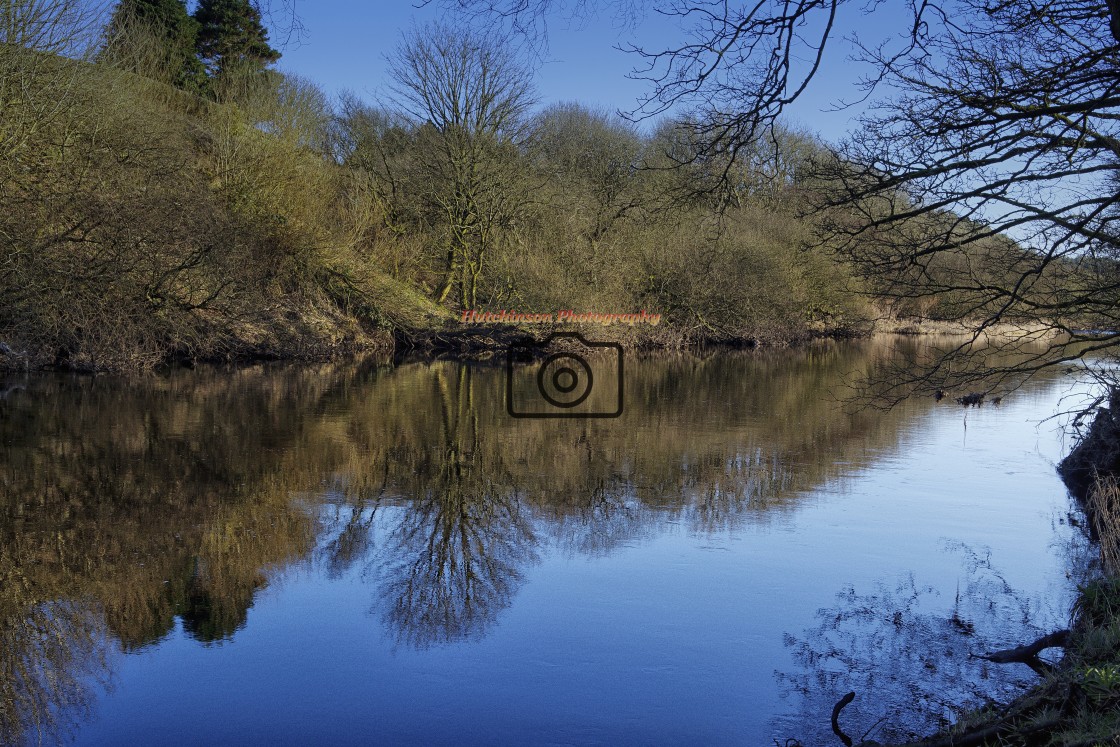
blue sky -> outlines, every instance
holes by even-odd
[[[312,79],[332,95],[348,89],[371,101],[384,91],[386,57],[396,46],[403,29],[443,15],[437,1],[419,9],[409,0],[358,1],[352,0],[296,0],[296,8],[305,30],[300,41],[286,43],[281,23],[282,14],[273,20],[272,39],[284,52],[279,68]],[[541,104],[573,100],[610,110],[632,110],[647,84],[625,77],[640,60],[614,48],[631,41],[651,49],[682,42],[685,34],[671,22],[650,12],[634,28],[620,22],[606,3],[602,9],[572,23],[562,17],[549,18],[549,51],[538,71],[537,83]],[[834,47],[817,79],[787,120],[835,142],[849,129],[854,111],[822,112],[841,97],[854,98],[860,69],[847,59],[850,49],[842,43]],[[868,18],[860,13],[860,4],[845,5],[837,24],[842,36],[857,33],[866,41],[879,41],[905,28],[905,3],[895,1]],[[272,0],[278,11],[283,1]]]

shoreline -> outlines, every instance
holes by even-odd
[[[1094,579],[1081,588],[1070,614],[1069,629],[1052,632],[1037,641],[983,656],[998,665],[1025,664],[1040,673],[1040,682],[1007,703],[993,703],[981,711],[961,713],[958,723],[927,738],[896,747],[981,747],[1000,745],[1054,745],[1058,747],[1104,747],[1120,745],[1120,390],[1112,390],[1107,406],[1098,407],[1092,423],[1057,468],[1075,507],[1085,516],[1087,536],[1099,553],[1099,567]],[[1055,666],[1039,659],[1039,652],[1057,648],[1064,652]],[[851,699],[847,696],[837,704],[833,714],[834,732],[839,714]],[[876,741],[857,742],[855,747],[883,747]]]
[[[1010,337],[1033,336],[1042,339],[1058,336],[1058,332],[1048,325],[1038,322],[1002,322],[986,325],[981,330],[981,323],[976,321],[965,321],[943,320],[913,317],[883,317],[873,320],[874,334],[891,334],[903,336],[953,336]]]
[[[100,360],[87,353],[63,350],[26,352],[0,338],[0,372],[59,371],[73,373],[135,373],[174,366],[191,367],[198,364],[249,364],[266,361],[315,362],[378,355],[392,361],[441,360],[486,361],[514,343],[540,343],[553,336],[576,333],[591,341],[616,344],[637,351],[707,351],[797,347],[823,339],[838,340],[866,339],[877,336],[928,337],[932,336],[998,338],[1030,337],[1041,340],[1058,335],[1042,323],[1001,323],[981,327],[980,323],[911,318],[880,317],[856,323],[831,326],[819,323],[783,326],[733,332],[691,329],[667,322],[634,325],[587,323],[524,324],[503,322],[460,322],[456,317],[428,318],[421,324],[380,327],[362,324],[354,319],[316,320],[312,323],[267,329],[255,328],[227,332],[222,342],[203,352],[180,348],[167,350],[136,348]]]
[[[431,325],[422,329],[344,338],[330,345],[240,347],[239,354],[214,359],[170,356],[152,369],[171,367],[193,368],[197,364],[250,364],[264,362],[310,363],[324,360],[359,359],[372,354],[394,364],[442,360],[493,363],[503,360],[506,346],[529,337],[541,341],[558,332],[578,332],[590,339],[617,342],[639,352],[707,352],[794,349],[824,340],[858,340],[879,336],[970,336],[976,334],[976,326],[921,320],[891,320],[889,324],[878,323],[855,333],[850,329],[803,331],[801,335],[709,339],[683,344],[678,331],[667,326],[643,328],[598,325],[530,326],[505,324]],[[1120,730],[1120,560],[1083,592],[1064,642],[1065,654],[1054,670],[1029,690],[995,710],[961,715],[956,726],[907,747],[934,747],[939,745],[988,744],[998,739],[1010,739],[1009,744],[1034,744],[1020,735],[1058,734],[1060,730],[1080,729],[1081,711],[1102,685],[1092,679],[1115,675],[1117,680],[1104,705]],[[1120,413],[1120,393],[1114,393],[1109,409],[1100,410],[1085,438],[1062,461],[1059,470],[1092,532],[1092,541],[1101,548],[1112,548],[1120,559],[1120,475],[1120,416],[1113,420],[1112,413]],[[97,374],[103,371],[50,366],[3,365],[11,362],[10,349],[0,343],[0,371],[71,372]],[[1042,326],[997,325],[984,330],[983,335],[1040,333]],[[1060,723],[1041,724],[1035,716],[1052,708],[1072,709]],[[1097,473],[1114,476],[1107,490],[1092,490]],[[1060,745],[1120,744],[1120,741],[1065,741],[1051,742]]]
[[[696,334],[668,325],[644,327],[590,324],[525,325],[497,323],[447,324],[359,331],[348,329],[345,334],[317,335],[291,334],[262,339],[233,339],[216,352],[198,353],[184,349],[164,351],[136,350],[115,359],[96,360],[85,354],[51,354],[22,352],[0,340],[0,372],[135,373],[176,366],[191,368],[199,364],[250,364],[260,362],[317,362],[378,355],[395,362],[406,360],[450,360],[473,361],[488,360],[515,343],[543,343],[553,336],[577,334],[590,341],[616,344],[639,351],[732,350],[793,347],[821,339],[855,339],[871,337],[871,329],[774,329],[737,335]]]

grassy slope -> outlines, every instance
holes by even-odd
[[[409,285],[387,277],[366,261],[343,212],[347,194],[346,171],[292,137],[262,132],[259,113],[240,106],[215,103],[116,69],[29,53],[0,56],[0,69],[11,80],[22,77],[15,105],[1,109],[0,226],[6,265],[0,288],[0,368],[53,366],[86,370],[141,369],[167,359],[225,359],[247,357],[317,358],[360,349],[390,349],[397,329],[430,329],[448,324],[451,316]]]

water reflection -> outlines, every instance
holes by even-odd
[[[439,376],[437,425],[424,434],[425,449],[397,456],[391,471],[395,491],[409,498],[406,510],[397,512],[379,562],[384,577],[379,585],[385,623],[396,632],[398,640],[419,647],[480,637],[510,603],[522,579],[522,566],[535,560],[537,541],[529,512],[512,472],[487,442],[488,422],[480,422],[486,411],[476,407],[475,370],[462,366],[450,376]]]
[[[847,411],[836,399],[854,378],[882,370],[915,343],[824,344],[793,352],[651,358],[628,364],[626,414],[615,421],[514,420],[505,415],[501,369],[444,363],[386,368],[374,364],[203,370],[137,380],[30,377],[0,400],[0,533],[0,742],[26,735],[57,737],[66,730],[49,714],[81,715],[90,683],[106,677],[114,647],[129,652],[164,640],[180,620],[186,634],[207,645],[237,637],[259,592],[287,568],[306,562],[333,578],[364,568],[376,615],[397,643],[414,650],[484,637],[514,601],[527,571],[547,548],[599,557],[652,536],[669,524],[710,536],[781,519],[809,490],[844,479],[903,444],[933,401],[916,402],[890,411]]]
[[[111,652],[106,639],[127,652],[158,642],[171,631],[178,616],[192,636],[206,643],[230,637],[245,620],[255,590],[263,585],[268,569],[291,562],[307,551],[314,536],[313,518],[294,507],[273,453],[279,432],[269,422],[287,384],[256,372],[124,383],[76,378],[34,378],[2,404],[0,478],[0,624],[6,639],[0,649],[0,685],[3,689],[0,742],[13,743],[29,729],[35,741],[57,739],[66,731],[67,715],[89,702],[89,677],[105,680]]]
[[[787,634],[785,641],[800,666],[794,671],[777,673],[781,687],[798,698],[802,715],[792,728],[807,745],[833,741],[827,716],[843,694],[854,690],[858,698],[842,712],[845,730],[852,735],[869,735],[888,744],[915,742],[952,724],[962,710],[977,709],[994,702],[1008,702],[1039,679],[1026,665],[997,665],[979,656],[1034,640],[1063,626],[1065,615],[1014,588],[993,565],[988,551],[956,544],[947,547],[950,562],[960,562],[962,579],[953,598],[944,600],[934,587],[919,584],[911,573],[899,578],[892,586],[882,582],[871,593],[858,593],[851,585],[838,593],[834,605],[817,612],[818,625],[799,635]]]
[[[62,600],[34,603],[18,596],[27,589],[12,590],[8,584],[21,584],[26,580],[6,574],[2,576],[6,593],[0,615],[0,744],[18,744],[26,737],[29,741],[60,740],[73,732],[79,722],[91,713],[96,694],[95,686],[108,686],[110,643],[96,607],[85,600]]]

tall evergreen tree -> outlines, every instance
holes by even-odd
[[[139,73],[163,79],[180,88],[202,93],[207,87],[206,71],[196,52],[199,25],[189,13],[183,0],[120,0],[107,27],[108,38],[106,52]]]
[[[265,66],[278,60],[282,54],[269,45],[267,32],[263,25],[259,9],[249,0],[201,0],[194,15],[199,27],[196,49],[213,74],[218,75],[235,69],[262,70]]]

